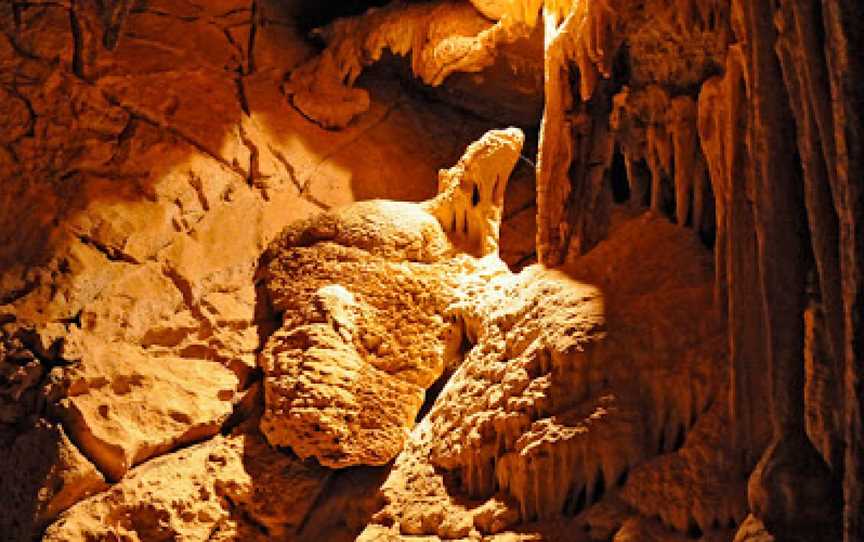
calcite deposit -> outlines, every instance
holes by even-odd
[[[352,87],[365,66],[379,60],[385,51],[404,56],[411,54],[411,71],[428,86],[440,86],[450,74],[461,72],[479,72],[493,64],[500,48],[529,36],[537,21],[540,4],[538,0],[514,2],[467,2],[447,0],[416,4],[399,0],[379,9],[373,9],[360,17],[339,19],[319,32],[328,45],[319,55],[291,73],[285,87],[292,104],[305,115],[325,127],[337,128],[345,126],[358,115],[369,109],[369,98],[366,90]]]
[[[463,325],[457,309],[459,283],[478,266],[471,256],[497,255],[504,190],[525,138],[519,129],[492,131],[470,145],[457,165],[439,173],[439,195],[421,204],[380,201],[364,202],[290,226],[269,249],[263,260],[262,282],[269,305],[282,316],[282,326],[266,343],[261,361],[265,374],[265,411],[260,428],[272,445],[289,446],[302,457],[314,456],[325,466],[382,465],[397,456],[424,400],[424,391],[460,361]]]

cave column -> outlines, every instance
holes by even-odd
[[[771,4],[766,0],[735,0],[743,17],[749,74],[751,111],[750,116],[751,155],[754,160],[754,203],[766,355],[769,369],[773,442],[760,461],[750,480],[749,490],[751,509],[777,537],[792,540],[830,528],[833,505],[829,469],[806,436],[804,420],[804,366],[803,351],[806,267],[808,257],[803,188],[800,169],[790,157],[795,155],[793,118],[788,108],[789,100],[784,88],[775,83],[783,77],[774,49],[776,38]]]
[[[771,427],[759,405],[771,387],[768,372],[769,367],[763,342],[764,326],[759,304],[753,301],[762,298],[754,210],[756,189],[753,162],[748,155],[745,134],[747,123],[747,84],[744,59],[740,47],[735,47],[729,50],[725,76],[722,82],[723,104],[719,111],[723,154],[725,159],[722,183],[717,181],[717,198],[723,200],[723,235],[719,236],[716,251],[725,255],[717,260],[727,266],[722,275],[726,282],[731,372],[731,406],[736,448],[742,451],[741,466],[745,472],[751,470],[770,439]]]

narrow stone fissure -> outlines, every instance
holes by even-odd
[[[259,167],[259,150],[257,145],[253,139],[247,134],[242,122],[237,125],[239,137],[241,141],[249,152],[249,163],[246,180],[248,186],[255,187],[258,180],[262,178]]]
[[[77,239],[82,243],[95,249],[104,255],[109,261],[116,262],[122,262],[132,264],[142,263],[132,256],[115,247],[111,247],[107,245],[87,234],[78,234]]]
[[[415,419],[415,425],[421,423],[434,406],[441,392],[446,386],[452,376],[454,371],[450,370],[445,370],[437,380],[426,389],[424,401]]]
[[[80,79],[86,80],[84,71],[83,54],[83,36],[77,13],[78,0],[72,0],[69,11],[70,27],[72,38],[72,73]]]
[[[112,51],[116,48],[118,44],[123,31],[123,26],[131,8],[135,1],[133,0],[117,0],[110,5],[110,8],[103,8],[103,24],[105,28],[103,35],[103,44],[106,49]]]
[[[244,82],[244,76],[241,68],[238,68],[238,72],[234,78],[239,103],[243,114],[248,117],[252,114],[250,108],[246,94]]]

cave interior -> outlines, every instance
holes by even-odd
[[[853,0],[4,0],[0,13],[0,541],[279,541],[864,542],[864,3]]]

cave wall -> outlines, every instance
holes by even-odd
[[[862,539],[861,418],[862,211],[861,72],[864,62],[860,5],[853,2],[781,1],[732,2],[683,0],[678,2],[547,2],[545,7],[546,57],[546,102],[538,165],[538,252],[541,261],[553,266],[592,247],[609,232],[614,151],[623,154],[632,205],[645,205],[683,226],[693,227],[715,251],[716,309],[728,318],[732,427],[743,470],[755,469],[749,489],[752,512],[782,539],[835,531],[842,477],[844,541]]]
[[[232,485],[230,501],[238,504],[261,486],[278,495],[288,512],[261,511],[273,532],[297,527],[328,475],[269,448],[261,437],[218,439],[251,415],[262,401],[257,353],[269,316],[262,313],[253,278],[262,250],[288,223],[363,199],[420,200],[435,195],[438,169],[455,164],[467,144],[495,125],[414,95],[396,79],[369,73],[370,111],[347,129],[332,133],[308,121],[287,103],[281,89],[284,75],[314,53],[294,3],[247,0],[211,2],[110,2],[78,0],[71,2],[0,2],[0,450],[0,483],[3,487],[0,540],[32,540],[66,509],[95,493],[110,502],[143,500],[150,508],[163,506],[153,495],[165,493],[172,522],[142,529],[143,537],[207,536],[207,529],[227,530],[232,509],[213,487],[228,479]],[[505,218],[503,238],[518,238],[532,212],[530,167],[521,167],[522,189],[507,195],[508,214],[521,217],[518,227]],[[202,446],[229,463],[224,480],[206,475],[213,465],[201,448],[174,455],[189,446]],[[296,468],[298,507],[276,486]],[[524,244],[512,253],[513,263],[530,257],[531,247]],[[198,517],[171,503],[191,501]],[[182,482],[165,484],[163,466]],[[132,476],[137,468],[153,469],[154,475]]]

